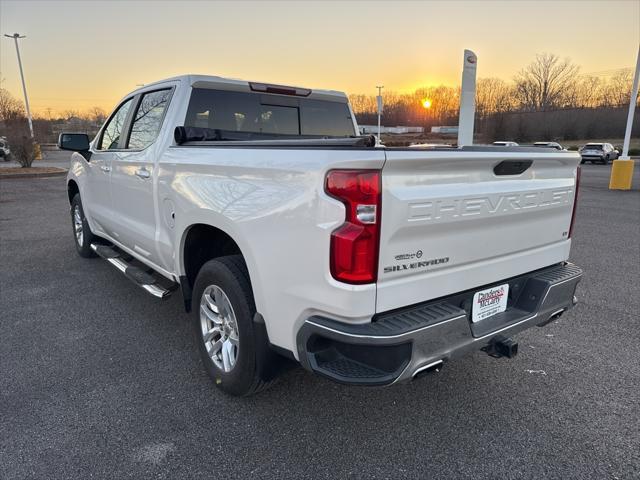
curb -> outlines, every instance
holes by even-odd
[[[0,169],[0,180],[12,178],[22,178],[20,179],[29,178],[35,178],[39,177],[41,178],[66,176],[68,172],[66,171],[57,172],[37,173],[13,174],[2,174]]]

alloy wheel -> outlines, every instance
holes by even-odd
[[[239,348],[239,337],[237,320],[229,299],[223,290],[216,285],[210,285],[203,292],[200,304],[200,318],[202,338],[209,357],[218,368],[226,373],[230,372],[234,367],[237,361]]]

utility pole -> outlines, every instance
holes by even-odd
[[[378,90],[377,102],[378,116],[378,132],[377,136],[378,140],[378,143],[380,143],[381,133],[381,116],[383,111],[382,90],[385,86],[375,86]]]
[[[18,39],[26,38],[26,36],[22,36],[17,33],[15,33],[12,35],[5,34],[4,36],[9,38],[13,38],[15,43],[16,52],[19,66],[26,109],[31,138],[34,140],[34,133],[31,113],[27,93],[23,70],[19,48]]]
[[[620,158],[613,161],[610,178],[609,189],[626,190],[631,190],[633,174],[635,160],[631,159],[628,154],[631,134],[635,110],[639,91],[640,69],[640,46],[639,46],[634,78],[630,100],[628,115],[625,134],[622,154]]]

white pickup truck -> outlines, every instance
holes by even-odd
[[[309,370],[344,384],[385,385],[409,380],[465,353],[482,349],[490,355],[512,357],[518,345],[509,337],[527,328],[548,323],[572,307],[582,270],[568,262],[579,177],[580,154],[541,148],[476,146],[472,147],[386,148],[370,137],[357,136],[358,129],[346,94],[189,74],[147,85],[125,96],[92,142],[84,134],[62,133],[58,147],[73,151],[67,184],[76,249],[82,257],[101,256],[150,294],[163,298],[179,288],[192,321],[204,366],[218,387],[231,394],[246,395],[262,389],[293,359]]]

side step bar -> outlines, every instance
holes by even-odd
[[[167,287],[161,285],[151,271],[146,271],[143,269],[132,265],[124,258],[124,254],[114,247],[106,245],[92,243],[91,247],[94,252],[117,268],[122,273],[134,283],[145,290],[148,293],[159,299],[164,299],[170,296],[175,289],[179,286],[176,282]]]

